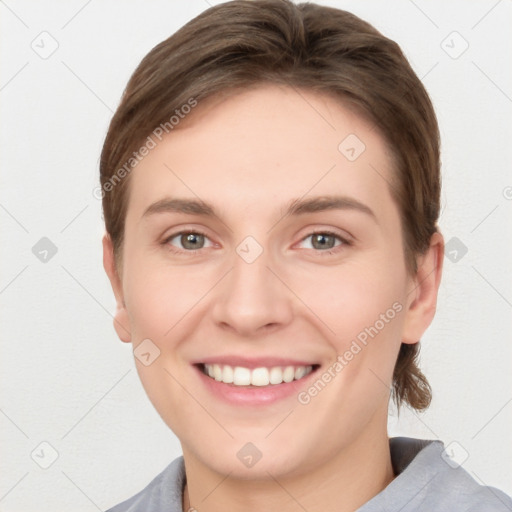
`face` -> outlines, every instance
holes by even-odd
[[[416,342],[430,321],[423,312],[420,320],[415,278],[406,272],[399,211],[390,194],[388,183],[393,177],[392,161],[383,139],[369,123],[329,96],[274,86],[261,86],[224,99],[214,98],[201,104],[132,170],[123,251],[123,268],[118,277],[112,271],[111,246],[105,241],[106,264],[117,298],[116,326],[120,337],[146,356],[134,359],[143,385],[158,413],[179,438],[186,458],[221,472],[251,479],[264,474],[291,475],[312,470],[363,441],[386,435],[387,409],[393,370],[401,342]]]

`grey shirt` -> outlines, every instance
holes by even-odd
[[[453,512],[457,511],[476,512],[512,512],[512,499],[501,491],[495,488],[478,484],[463,468],[445,457],[443,442],[397,437],[390,439],[390,448],[393,467],[396,477],[387,487],[360,508],[357,512]],[[106,512],[182,512],[182,493],[186,478],[183,457],[179,457],[171,463],[142,490],[131,498],[111,508]]]

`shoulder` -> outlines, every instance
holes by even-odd
[[[427,484],[424,496],[424,503],[439,510],[456,510],[468,512],[512,512],[512,499],[499,489],[480,483],[458,463],[450,458],[444,446],[440,441],[426,449],[424,460],[419,459],[420,464],[411,467],[413,475],[424,470],[429,476],[430,480]]]
[[[500,490],[477,482],[463,467],[450,458],[442,442],[403,438],[393,438],[390,443],[393,465],[397,476],[385,489],[361,508],[360,512],[388,511],[397,510],[404,512],[435,511],[444,512],[460,511],[469,512],[512,512],[512,499]]]
[[[164,510],[171,512],[182,512],[182,490],[185,477],[184,461],[181,455],[172,462],[160,473],[142,490],[130,498],[122,502],[107,510],[106,512],[157,512]]]

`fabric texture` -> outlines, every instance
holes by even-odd
[[[397,476],[386,488],[356,511],[359,512],[512,512],[512,499],[500,490],[489,486],[481,485],[464,469],[445,457],[443,442],[401,437],[390,438],[390,447],[393,469]],[[182,492],[186,480],[183,456],[180,456],[173,461],[142,490],[127,500],[111,508],[106,512],[182,512]]]

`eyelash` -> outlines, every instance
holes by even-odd
[[[342,237],[338,234],[332,231],[326,230],[316,230],[303,237],[300,241],[302,242],[308,238],[319,234],[333,236],[343,243],[331,249],[323,250],[313,250],[323,256],[331,255],[335,254],[344,247],[353,245],[353,243],[345,238]],[[170,241],[180,235],[187,234],[201,235],[208,239],[206,234],[200,231],[190,230],[186,230],[177,232],[167,237],[162,241],[162,245],[166,247],[171,252],[177,254],[185,254],[194,256],[201,252],[202,249],[192,250],[183,250],[175,248],[169,244]]]

